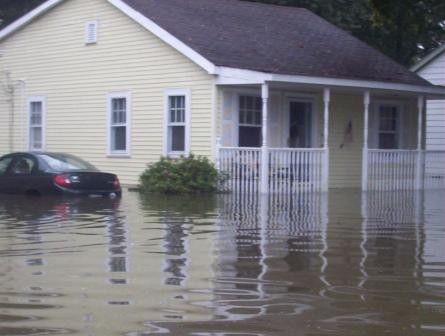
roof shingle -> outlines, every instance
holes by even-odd
[[[237,0],[123,0],[131,7],[163,28],[217,66],[222,66],[280,74],[379,81],[418,85],[431,85],[431,84],[376,50],[344,31],[305,9],[262,4]]]

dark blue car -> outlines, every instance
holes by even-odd
[[[101,172],[91,164],[75,156],[62,153],[31,152],[27,153],[14,153],[6,155],[0,158],[0,192],[11,194],[43,195],[50,194],[89,195],[112,196],[121,196],[121,189],[118,177],[114,174]]]

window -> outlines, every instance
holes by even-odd
[[[262,101],[260,97],[248,96],[239,96],[239,145],[241,147],[261,147],[262,129]]]
[[[398,106],[392,105],[380,105],[378,112],[379,121],[378,134],[378,147],[381,149],[396,149],[400,147],[399,141],[400,119],[399,110]]]
[[[88,44],[93,44],[97,43],[97,28],[98,26],[97,21],[91,21],[87,23],[85,27],[85,43]]]
[[[131,106],[130,93],[115,93],[113,94],[109,94],[108,98],[109,130],[109,154],[114,155],[129,155],[130,130]]]
[[[7,157],[0,160],[0,176],[2,176],[6,174],[8,167],[12,160],[12,157]]]
[[[45,103],[43,98],[32,98],[28,100],[29,120],[29,150],[34,151],[42,151],[44,148],[44,127],[45,107]]]
[[[10,170],[13,175],[30,175],[34,166],[34,162],[32,159],[25,157],[19,157],[13,164]]]
[[[72,172],[84,170],[97,171],[97,168],[88,163],[83,160],[72,155],[64,154],[39,154],[38,157],[44,161],[52,170],[57,171]]]
[[[190,116],[189,105],[189,93],[185,90],[171,90],[167,92],[166,101],[166,128],[166,154],[169,156],[174,156],[187,155],[189,151],[188,147],[188,121]]]

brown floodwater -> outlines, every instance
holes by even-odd
[[[134,192],[125,192],[121,200],[35,198],[0,196],[0,335],[34,335],[137,336],[162,334],[211,336],[252,335],[445,335],[445,191],[362,193],[353,189],[322,194],[258,197],[251,195],[221,195],[200,197],[144,196]]]

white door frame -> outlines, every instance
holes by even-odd
[[[307,103],[311,104],[311,115],[310,146],[309,148],[318,148],[317,144],[318,130],[318,107],[316,103],[315,96],[311,95],[289,94],[285,94],[285,105],[283,106],[283,110],[284,116],[282,125],[283,129],[283,138],[282,142],[287,149],[288,145],[288,142],[290,130],[290,102],[298,102]]]

